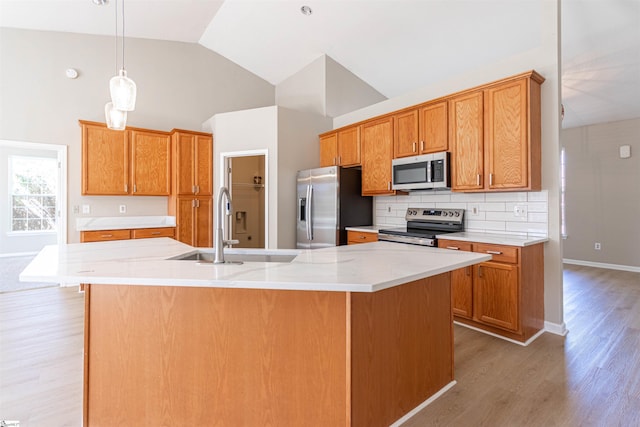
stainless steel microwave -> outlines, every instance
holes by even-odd
[[[397,190],[445,189],[450,187],[450,154],[446,152],[435,153],[394,159],[392,161],[392,189]]]

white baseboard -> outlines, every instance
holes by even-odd
[[[630,266],[617,264],[603,263],[587,261],[570,259],[563,259],[563,263],[570,264],[585,266],[600,268],[619,270],[625,271],[636,272],[640,272],[640,267],[634,266]]]
[[[518,341],[495,333],[463,323],[462,322],[454,321],[454,324],[474,330],[509,342],[523,346],[527,346],[545,332],[546,332],[546,328],[544,328],[539,331],[525,342]]]
[[[564,322],[560,324],[546,321],[544,323],[544,330],[547,332],[552,333],[558,335],[564,336],[569,332]]]
[[[457,382],[453,380],[425,401],[406,414],[402,417],[393,423],[390,427],[398,427],[408,420],[423,409],[442,395],[447,391],[453,387]]]

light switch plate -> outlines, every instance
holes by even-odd
[[[85,205],[87,204],[83,205],[82,206],[82,213],[85,214],[90,214],[90,205]]]

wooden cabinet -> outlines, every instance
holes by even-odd
[[[321,167],[330,166],[341,166],[345,167],[358,166],[361,164],[361,151],[360,126],[354,126],[342,129],[338,131],[326,134],[320,136],[320,163]]]
[[[484,188],[483,180],[484,170],[483,144],[484,140],[483,91],[478,91],[456,97],[449,101],[449,120],[450,138],[452,153],[451,167],[452,171],[452,191],[465,191],[480,190]]]
[[[175,202],[175,212],[177,228],[176,233],[176,239],[182,242],[195,247],[213,247],[213,201],[211,197],[178,197]]]
[[[362,125],[362,195],[383,195],[396,194],[391,188],[391,178],[392,170],[391,163],[393,156],[393,117],[387,117],[367,122]]]
[[[455,320],[468,325],[523,342],[527,341],[544,327],[544,279],[543,248],[542,244],[520,247],[479,243],[474,243],[440,239],[437,245],[442,248],[492,254],[493,259],[470,268],[464,268],[452,272],[452,304]]]
[[[168,205],[169,215],[176,215],[176,239],[184,243],[197,247],[212,247],[213,241],[213,140],[212,134],[179,130],[175,130],[172,134],[172,155],[173,161],[172,194],[169,198]]]
[[[372,242],[378,242],[378,234],[375,232],[366,232],[350,230],[347,230],[347,244],[349,245],[354,244],[358,244]]]
[[[119,240],[162,237],[174,237],[175,227],[159,227],[157,228],[127,229],[106,230],[84,231],[81,232],[81,243],[92,242]]]
[[[122,131],[109,130],[105,124],[80,121],[82,129],[82,195],[144,195],[161,196],[170,194],[170,135],[164,132],[132,128]]]
[[[211,134],[179,130],[175,130],[172,134],[172,144],[174,179],[173,184],[175,190],[173,193],[179,195],[184,195],[213,196],[213,139]]]
[[[541,190],[541,153],[540,84],[545,80],[534,71],[526,74],[492,84],[478,90],[456,96],[449,100],[449,129],[452,154],[452,191],[496,191]]]
[[[394,158],[431,153],[441,151],[447,151],[448,147],[447,106],[447,101],[443,101],[423,105],[423,106],[394,115]]]

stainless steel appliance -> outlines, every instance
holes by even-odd
[[[350,226],[372,225],[372,198],[361,196],[361,170],[352,168],[342,168],[333,166],[329,167],[298,171],[297,179],[297,248],[320,248],[347,244],[347,235],[345,227]]]
[[[450,187],[450,170],[449,163],[450,156],[448,152],[439,152],[430,154],[392,159],[392,189],[397,190],[445,189]]]
[[[379,241],[387,241],[420,245],[425,246],[437,246],[437,235],[464,231],[464,209],[442,209],[420,208],[408,208],[404,218],[408,221],[406,227],[399,228],[381,229],[377,232]]]

